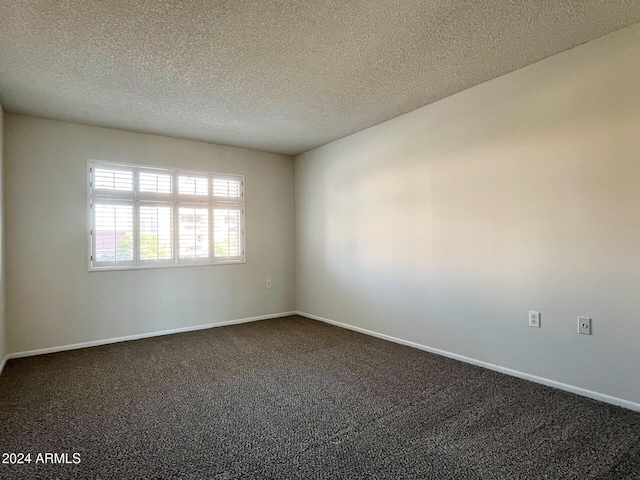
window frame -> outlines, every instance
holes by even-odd
[[[87,196],[88,244],[87,251],[87,268],[89,272],[215,265],[246,264],[245,191],[245,177],[241,174],[172,168],[150,165],[88,159],[86,180]],[[114,261],[101,262],[93,259],[96,254],[95,220],[94,215],[96,203],[133,204],[133,260],[120,262]],[[140,206],[167,205],[172,208],[172,258],[159,260],[143,259],[140,253],[141,229]],[[196,258],[180,258],[180,224],[179,211],[181,207],[206,207],[208,212],[208,257]],[[240,209],[240,233],[239,237],[241,254],[237,256],[215,257],[214,214],[216,209]],[[95,171],[102,166],[114,170],[133,171],[133,191],[95,188]],[[140,172],[145,173],[166,173],[171,175],[172,193],[140,192]],[[179,194],[179,179],[180,175],[184,176],[207,177],[208,195]],[[226,180],[239,181],[239,197],[214,197],[214,180]]]

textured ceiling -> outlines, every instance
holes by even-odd
[[[0,0],[0,102],[7,111],[84,123],[248,147],[294,155],[381,122],[640,20],[640,1],[566,0],[331,0],[313,1],[291,0],[146,1],[50,0]]]

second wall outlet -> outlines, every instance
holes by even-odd
[[[272,281],[271,279],[267,279],[266,282],[266,288],[271,288],[272,286]]]
[[[529,326],[531,327],[540,328],[540,312],[536,311],[529,311]]]

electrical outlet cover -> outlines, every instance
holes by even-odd
[[[529,311],[529,326],[531,327],[540,328],[540,312],[536,311]]]
[[[591,318],[587,317],[578,317],[578,330],[577,330],[579,334],[590,335],[591,335]]]

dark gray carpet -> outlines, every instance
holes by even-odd
[[[120,479],[125,478],[304,478],[561,479],[640,479],[640,414],[413,349],[299,317],[284,318],[9,361],[0,379],[0,452],[31,452],[32,464],[15,465],[0,464],[0,478]],[[35,464],[37,453],[80,453],[81,464]]]

